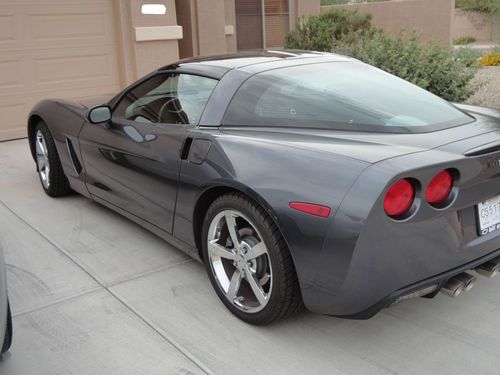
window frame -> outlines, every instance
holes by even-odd
[[[198,72],[192,72],[184,70],[169,69],[167,70],[158,70],[148,74],[141,79],[133,83],[122,91],[108,102],[112,114],[111,121],[114,122],[140,124],[146,125],[162,124],[167,125],[188,127],[186,126],[196,127],[200,127],[200,122],[211,98],[220,82],[220,77],[208,74],[201,74]],[[174,75],[180,75],[182,74],[189,75],[211,79],[217,82],[216,83],[206,102],[204,107],[201,113],[197,124],[187,124],[165,123],[161,122],[155,123],[151,123],[129,120],[124,118],[117,119],[113,116],[115,111],[122,101],[129,93],[131,91],[150,80],[159,75],[165,75],[169,76]]]

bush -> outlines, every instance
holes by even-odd
[[[331,5],[345,4],[350,3],[374,2],[385,1],[390,1],[388,0],[321,0],[320,4],[323,6],[326,5],[326,6]]]
[[[449,101],[463,101],[469,97],[471,93],[467,87],[468,82],[472,79],[477,69],[475,62],[476,58],[472,52],[466,49],[454,52],[436,43],[423,44],[415,33],[408,36],[402,34],[398,36],[392,36],[386,32],[371,25],[371,16],[346,9],[334,8],[331,12],[311,17],[307,20],[302,19],[298,21],[297,28],[286,36],[286,48],[317,50],[339,53],[353,57],[407,80]]]
[[[456,8],[459,8],[464,10],[480,12],[484,12],[492,14],[498,14],[500,11],[500,0],[456,0],[456,5],[455,3]]]
[[[476,38],[475,38],[471,36],[463,36],[465,37],[460,37],[453,40],[453,44],[456,45],[465,45],[473,43],[476,41]]]
[[[339,42],[343,44],[352,42],[368,33],[374,32],[371,23],[371,14],[354,11],[341,8],[336,8],[332,11],[315,16],[311,16],[307,21],[303,18],[299,19],[296,26],[296,30],[289,33],[285,36],[285,43],[288,48],[293,48],[322,51],[329,51]]]

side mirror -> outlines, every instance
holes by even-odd
[[[102,106],[95,107],[91,109],[88,113],[88,119],[91,123],[96,124],[105,123],[110,121],[112,116],[110,107],[106,105],[102,105]]]

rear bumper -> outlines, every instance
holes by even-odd
[[[366,226],[365,236],[350,235],[346,231],[340,235],[338,231],[327,240],[322,255],[322,266],[316,269],[316,278],[313,287],[303,291],[304,302],[309,310],[324,314],[365,320],[380,310],[392,304],[401,297],[418,290],[433,285],[442,286],[448,279],[458,274],[475,268],[480,265],[500,256],[500,231],[496,231],[484,236],[478,236],[475,228],[467,224],[465,219],[468,215],[451,212],[431,221],[419,222],[414,224],[406,223],[398,227],[399,231],[381,226],[374,228]]]
[[[494,168],[482,158],[455,158],[454,154],[430,151],[388,160],[366,169],[353,186],[332,219],[330,228],[324,239],[320,256],[314,267],[314,280],[302,288],[304,303],[309,310],[323,314],[356,318],[367,318],[406,294],[437,282],[446,281],[449,277],[467,270],[496,257],[500,248],[500,230],[481,236],[478,231],[477,218],[477,203],[499,195],[500,174],[498,167]],[[409,218],[402,220],[392,220],[384,213],[383,202],[386,188],[394,181],[409,176],[420,182],[420,187],[416,192],[416,210]],[[444,209],[436,209],[427,203],[423,194],[425,188],[437,172],[446,168],[454,168],[461,173],[455,184],[456,190],[453,201]],[[437,164],[439,158],[446,159]]]
[[[487,255],[461,266],[434,276],[404,287],[394,292],[368,308],[358,313],[347,315],[334,315],[341,318],[363,320],[371,318],[383,309],[391,306],[395,304],[403,297],[421,290],[423,290],[432,286],[436,286],[436,289],[429,294],[425,296],[431,298],[435,296],[446,282],[452,277],[464,272],[472,270],[485,263],[500,256],[500,249],[497,250]]]

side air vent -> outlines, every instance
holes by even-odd
[[[500,150],[500,144],[487,144],[467,151],[463,154],[466,156],[472,157],[473,156],[479,156],[486,155],[492,153],[499,152]]]
[[[189,137],[185,139],[185,141],[182,148],[180,156],[182,160],[187,160],[191,146],[193,142],[193,138]]]
[[[82,167],[74,149],[72,142],[69,138],[66,137],[66,142],[69,154],[75,171],[78,175],[82,172]]]

